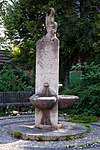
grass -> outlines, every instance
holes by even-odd
[[[11,133],[11,136],[21,139],[19,138],[22,138],[22,133],[18,131],[11,131],[10,135]]]
[[[97,122],[98,120],[99,119],[95,116],[91,116],[77,115],[70,115],[69,117],[68,115],[67,121],[77,123],[88,123]]]
[[[0,111],[0,117],[6,116],[4,115],[6,114],[2,111]]]
[[[87,123],[83,123],[85,124],[81,124],[84,125],[87,129],[87,133],[90,133],[92,129],[92,127]]]
[[[87,129],[87,133],[90,133],[92,129],[91,128],[90,123],[95,122],[99,121],[97,120],[99,119],[95,116],[91,116],[77,115],[72,115],[68,116],[65,117],[67,117],[67,121],[75,123],[79,123],[86,127]]]

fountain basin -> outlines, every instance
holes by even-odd
[[[57,98],[53,96],[51,97],[40,97],[34,94],[34,95],[29,98],[29,99],[33,106],[38,108],[42,110],[47,110],[52,108],[56,102]]]
[[[79,97],[78,96],[70,95],[59,95],[58,98],[58,105],[59,109],[67,108],[72,106],[78,99],[79,101]]]

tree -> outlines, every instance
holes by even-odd
[[[64,8],[63,6],[65,6],[66,9],[63,9],[61,14],[61,18],[64,20],[62,21],[61,22],[61,26],[60,24],[59,30],[61,42],[61,50],[60,57],[61,65],[60,70],[61,68],[60,75],[61,73],[60,77],[65,79],[62,80],[65,81],[65,85],[68,78],[65,78],[68,76],[69,70],[72,64],[76,64],[80,58],[81,63],[82,62],[88,60],[89,60],[93,57],[95,52],[94,53],[93,43],[98,40],[97,37],[97,28],[95,24],[97,17],[98,12],[96,9],[97,1],[88,1],[89,0],[85,1],[80,0],[82,1],[78,1],[80,3],[77,3],[77,1],[72,2],[73,3],[69,2],[69,6],[65,3],[60,3],[60,7],[60,8],[57,7],[59,13],[59,9]],[[79,13],[76,12],[78,11],[74,8],[78,8],[79,12]],[[64,18],[62,18],[63,15]],[[67,6],[68,8],[66,8]]]
[[[7,30],[7,34],[8,36],[15,45],[19,45],[21,53],[20,54],[19,59],[16,59],[22,64],[28,64],[27,68],[35,66],[35,45],[36,41],[46,33],[44,24],[45,20],[45,16],[47,11],[49,7],[54,7],[56,11],[56,20],[58,23],[58,37],[60,40],[60,80],[63,84],[67,84],[68,80],[68,75],[71,65],[76,63],[80,60],[83,61],[91,58],[93,57],[95,53],[94,49],[93,44],[94,43],[98,41],[97,34],[97,28],[96,24],[98,12],[97,8],[98,2],[99,4],[98,0],[85,0],[87,1],[79,0],[64,0],[62,4],[62,0],[46,0],[48,1],[42,0],[43,1],[37,0],[21,0],[17,1],[11,0],[11,4],[6,2],[2,4],[7,6],[6,7],[2,6],[2,14],[4,21],[5,27]]]

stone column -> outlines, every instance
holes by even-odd
[[[48,83],[51,90],[58,95],[58,91],[59,73],[59,42],[58,38],[54,38],[53,40],[48,40],[44,38],[44,39],[39,40],[36,44],[36,87],[35,85],[36,89],[35,94],[38,94],[40,90],[43,86],[44,83]],[[49,112],[50,116],[50,120],[51,126],[56,127],[58,123],[58,101],[57,101],[53,108],[49,109],[47,113]],[[43,115],[43,111],[37,108],[35,108],[35,126],[38,127],[40,126],[42,118]],[[46,111],[44,112],[45,114],[46,112]]]

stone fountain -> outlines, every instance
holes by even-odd
[[[59,81],[59,40],[56,36],[57,27],[57,23],[54,21],[54,17],[55,11],[53,8],[50,8],[46,16],[46,26],[47,34],[41,39],[37,41],[36,46],[36,77],[35,94],[30,97],[29,99],[32,104],[35,108],[35,124],[33,123],[32,118],[27,123],[26,121],[19,124],[17,124],[10,126],[11,130],[11,133],[17,133],[14,131],[16,131],[20,132],[22,139],[35,140],[43,140],[47,141],[63,140],[67,140],[84,136],[86,134],[87,130],[86,128],[79,124],[71,123],[63,121],[59,122],[58,111],[58,106],[60,109],[69,107],[75,103],[75,102],[78,98],[77,96],[65,95],[58,95],[58,91],[59,87],[58,85]]]
[[[51,128],[59,128],[63,125],[59,124],[58,124],[58,103],[61,104],[61,101],[64,102],[64,106],[66,105],[65,103],[67,102],[68,96],[60,96],[58,95],[59,71],[59,40],[56,36],[57,27],[57,23],[54,21],[54,17],[55,11],[53,8],[50,8],[46,16],[46,26],[47,34],[41,39],[37,41],[36,46],[36,83],[35,88],[36,90],[34,95],[30,97],[30,100],[32,104],[35,108],[35,127],[40,128],[46,129]],[[71,96],[70,99],[74,101],[79,98],[77,96],[73,96],[73,99]],[[61,105],[60,107],[62,108],[63,105]]]

